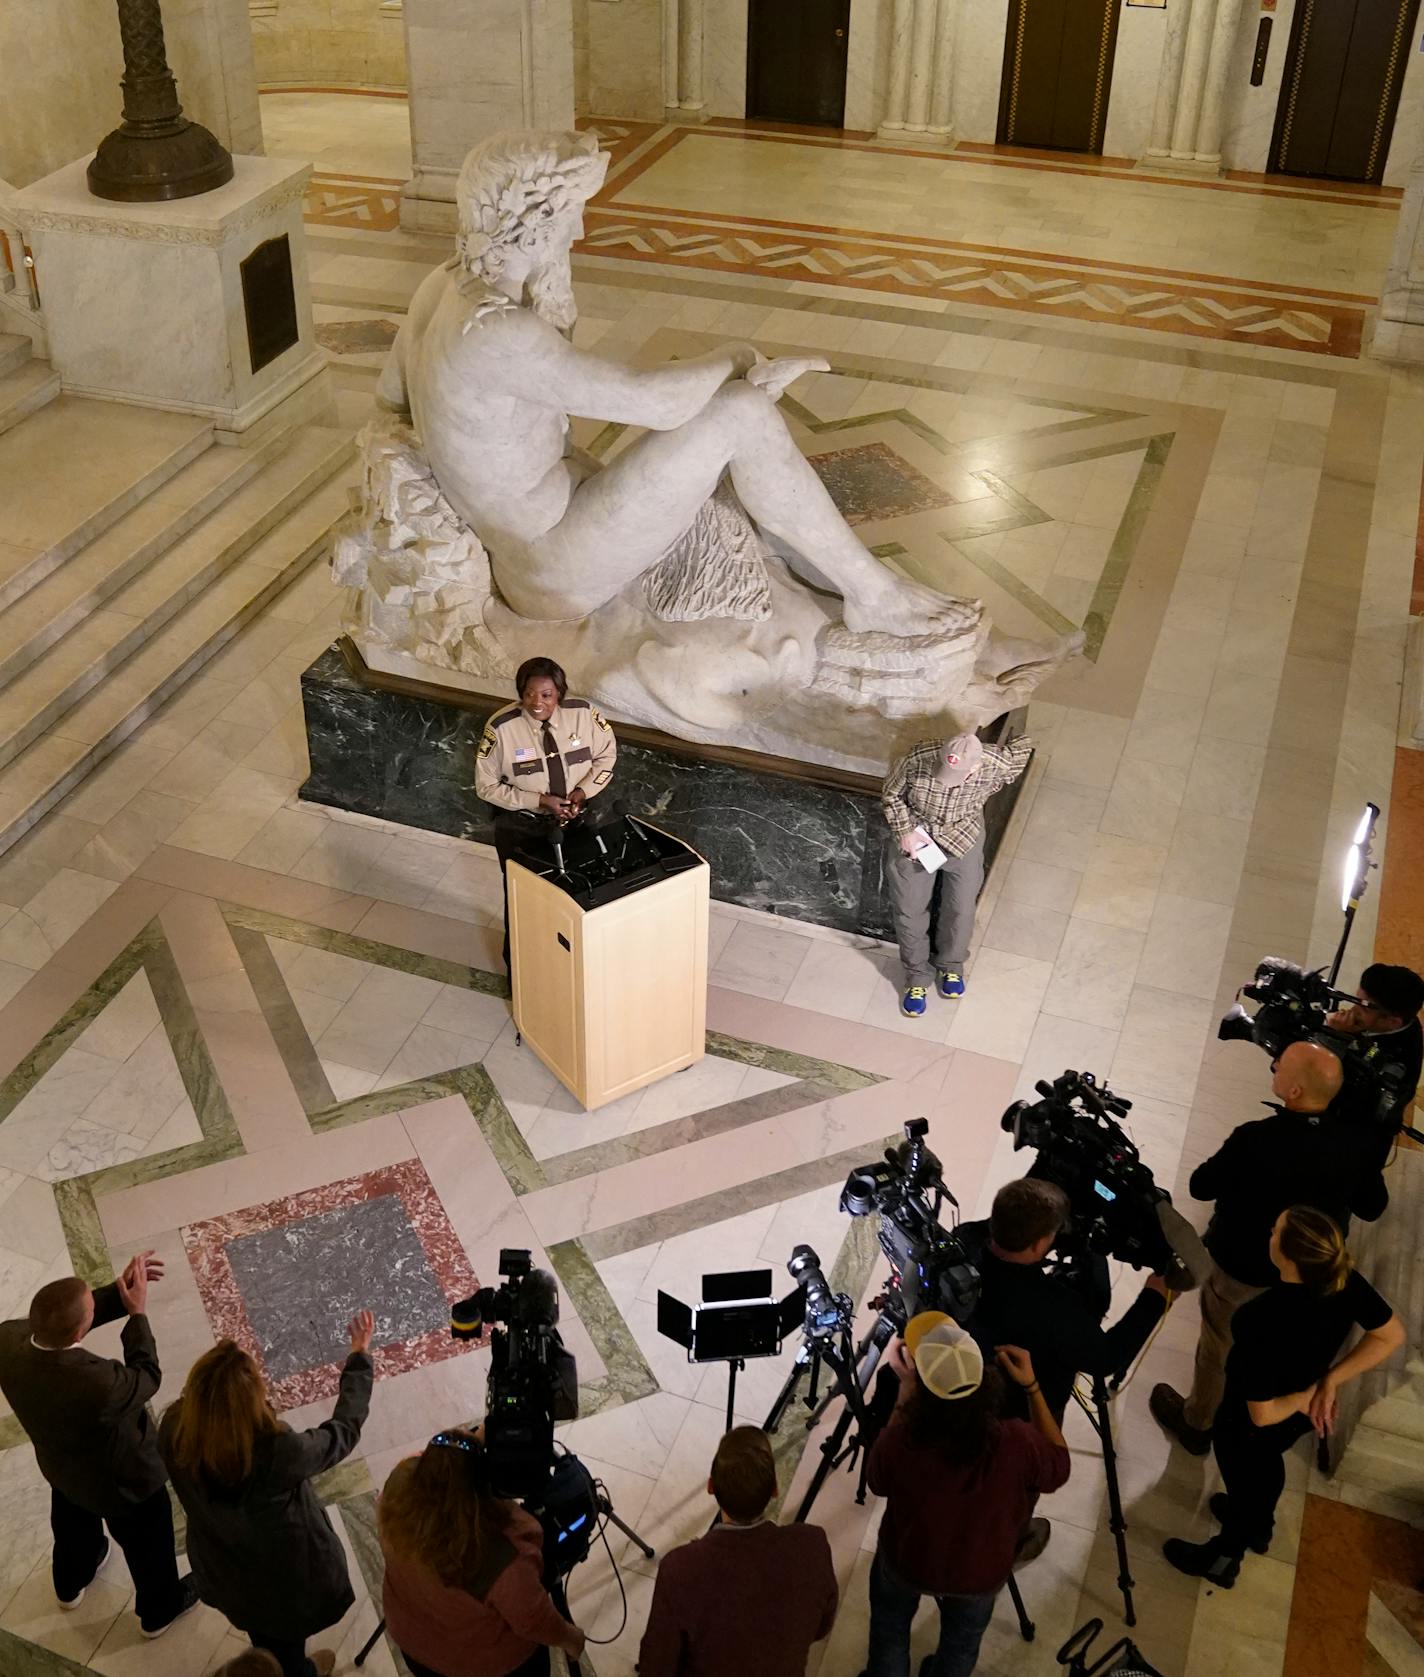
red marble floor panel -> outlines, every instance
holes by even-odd
[[[1291,1677],[1343,1677],[1367,1670],[1366,1628],[1370,1595],[1376,1581],[1385,1580],[1415,1589],[1424,1577],[1424,1533],[1388,1517],[1323,1498],[1307,1495],[1292,1600],[1284,1669]]]

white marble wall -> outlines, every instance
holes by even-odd
[[[739,118],[746,115],[748,17],[748,0],[704,0],[703,53],[703,95],[708,116]]]
[[[960,139],[993,143],[996,138],[1009,0],[971,0],[959,8],[954,44],[952,113],[955,135]]]
[[[260,12],[254,10],[250,25],[260,85],[355,86],[400,89],[406,87],[406,68],[400,9],[383,5],[381,0],[266,0]]]
[[[582,46],[584,65],[579,76],[580,110],[588,114],[660,121],[664,114],[662,29],[663,0],[577,0],[575,33]]]
[[[571,0],[483,0],[478,31],[470,28],[468,0],[403,0],[409,74],[413,175],[403,194],[402,225],[413,231],[448,231],[454,227],[455,181],[466,154],[478,140],[507,127],[569,128],[574,120],[574,75]]]
[[[22,187],[89,153],[120,118],[122,58],[114,0],[4,0],[0,7],[0,66],[4,75],[0,100],[0,176]],[[246,0],[164,0],[165,38],[185,112],[206,126],[233,152],[258,153],[263,149]]]
[[[1415,160],[1424,155],[1424,11],[1416,20],[1414,35],[1408,53],[1404,82],[1384,174],[1384,184],[1405,187]]]
[[[1160,67],[1168,29],[1169,9],[1123,6],[1119,22],[1102,151],[1111,156],[1140,157],[1149,146]]]

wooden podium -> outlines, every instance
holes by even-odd
[[[514,1021],[532,1049],[588,1111],[593,1110],[692,1064],[704,1056],[710,869],[699,857],[695,865],[643,884],[597,906],[585,907],[561,885],[512,859],[506,866]],[[697,855],[668,834],[657,837],[689,859]]]

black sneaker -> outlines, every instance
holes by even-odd
[[[1211,1433],[1209,1429],[1199,1429],[1188,1424],[1184,1417],[1185,1399],[1169,1385],[1164,1383],[1154,1386],[1149,1399],[1150,1412],[1159,1425],[1191,1454],[1198,1457],[1205,1456],[1211,1448]]]
[[[199,1605],[199,1596],[195,1581],[191,1573],[180,1580],[180,1604],[176,1612],[169,1618],[153,1627],[141,1624],[142,1635],[148,1639],[154,1639],[161,1636],[179,1619],[183,1617]]]
[[[55,1597],[61,1610],[70,1611],[77,1609],[84,1599],[88,1585],[80,1587],[71,1599],[66,1600]],[[90,1581],[91,1583],[111,1555],[112,1545],[109,1537],[105,1535],[102,1549],[95,1564],[94,1571]]]
[[[1225,1491],[1220,1491],[1213,1494],[1209,1500],[1209,1508],[1212,1515],[1223,1527],[1228,1523],[1230,1503],[1230,1499]],[[1264,1541],[1251,1543],[1249,1547],[1259,1555],[1266,1555],[1271,1538],[1269,1532]]]
[[[1234,1586],[1240,1571],[1240,1559],[1225,1552],[1217,1539],[1201,1544],[1194,1544],[1174,1537],[1163,1544],[1162,1554],[1175,1569],[1189,1576],[1203,1578],[1217,1588],[1230,1589]]]

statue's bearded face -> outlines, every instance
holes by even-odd
[[[577,319],[577,310],[573,292],[571,265],[571,246],[583,233],[582,203],[578,203],[552,221],[533,253],[534,263],[528,282],[528,291],[531,304],[538,315],[561,331],[571,331]]]

